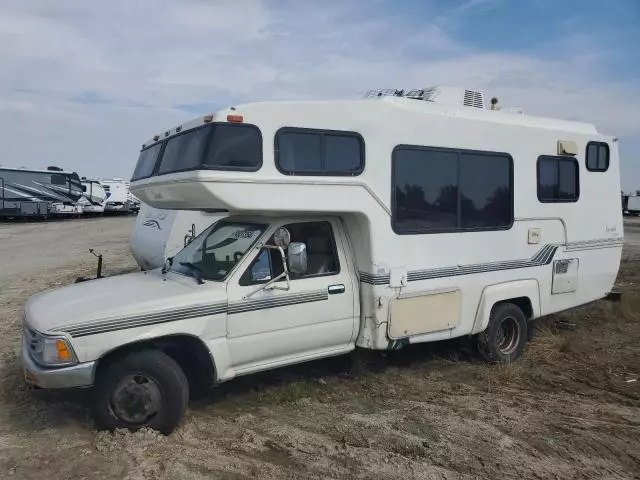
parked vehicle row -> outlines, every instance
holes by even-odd
[[[101,180],[80,178],[76,172],[67,172],[55,167],[49,167],[45,170],[36,170],[5,168],[0,168],[0,217],[15,218],[79,217],[84,214],[101,214],[107,212],[129,213],[138,210],[140,202],[129,190],[129,183],[121,179],[111,179]]]

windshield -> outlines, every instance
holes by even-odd
[[[217,281],[222,281],[253,245],[264,231],[265,225],[251,223],[222,221],[215,223],[206,229],[181,251],[173,257],[170,270],[179,273],[192,276],[198,279],[205,279]]]

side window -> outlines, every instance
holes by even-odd
[[[304,242],[307,247],[307,273],[299,275],[290,274],[291,280],[333,275],[339,273],[340,267],[332,228],[330,222],[304,222],[285,225],[291,235],[291,242]],[[283,273],[282,257],[278,251],[273,249],[263,249],[242,276],[239,283],[244,286],[254,284],[265,283]],[[268,242],[272,244],[272,237]]]
[[[586,166],[588,171],[595,172],[604,172],[608,170],[609,166],[609,160],[610,152],[608,144],[603,142],[588,142],[586,150]]]
[[[558,203],[577,202],[579,195],[579,167],[578,163],[575,159],[567,157],[560,157],[542,156],[538,158],[537,171],[537,176],[538,180],[537,189],[537,193],[539,201],[545,203]]]
[[[481,230],[497,230],[510,228],[513,222],[512,179],[513,162],[509,155],[500,153],[420,147],[399,147],[394,150],[392,161],[392,223],[394,231],[399,234],[418,234]]]
[[[56,174],[52,174],[50,179],[52,185],[65,186],[67,185],[67,177],[64,175]]]
[[[275,138],[275,159],[276,165],[280,172],[286,175],[352,176],[358,175],[364,170],[364,142],[360,135],[352,132],[332,131],[291,128],[284,128],[277,132]]]

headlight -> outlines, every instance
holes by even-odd
[[[26,344],[33,359],[38,363],[44,366],[66,366],[76,364],[77,360],[75,353],[66,338],[59,336],[44,335],[28,327],[25,327],[24,334]]]

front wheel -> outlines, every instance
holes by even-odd
[[[145,427],[156,430],[166,435],[172,432],[182,419],[188,403],[189,393],[188,381],[180,366],[169,356],[159,350],[148,350],[132,353],[108,365],[97,376],[93,405],[94,417],[100,428],[110,430],[125,428],[133,431]]]
[[[527,321],[525,315],[517,305],[510,303],[502,303],[495,306],[492,310],[487,328],[477,336],[477,343],[478,351],[484,360],[490,363],[509,363],[518,360],[523,354],[525,345],[527,341]]]

